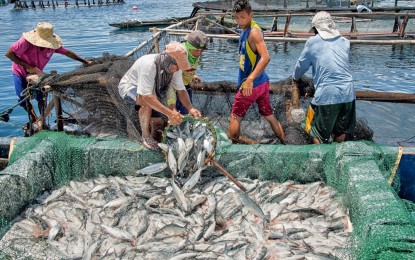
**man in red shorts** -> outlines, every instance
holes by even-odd
[[[258,104],[259,112],[269,123],[273,131],[284,145],[284,133],[281,125],[274,115],[270,104],[269,85],[269,79],[264,70],[270,60],[266,45],[264,41],[262,32],[259,26],[252,20],[253,14],[249,1],[245,0],[237,0],[234,5],[234,11],[237,23],[242,30],[239,41],[239,64],[238,91],[235,97],[232,109],[230,121],[230,137],[233,143],[239,142],[240,128],[240,124],[248,109],[255,101]]]

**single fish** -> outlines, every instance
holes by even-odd
[[[117,198],[111,201],[110,201],[104,205],[104,208],[117,208],[130,202],[132,198],[133,197],[119,197],[121,198]]]
[[[167,163],[165,162],[160,162],[162,163],[158,163],[150,165],[144,168],[137,171],[137,174],[147,175],[151,175],[162,171],[163,170],[167,167]]]
[[[182,189],[183,193],[187,193],[189,191],[196,185],[200,178],[201,173],[203,169],[204,168],[199,168],[191,177],[183,186]]]
[[[96,192],[99,192],[110,187],[110,183],[103,183],[105,184],[100,184],[96,186],[92,189],[89,192],[89,194]]]
[[[122,230],[118,228],[111,227],[104,225],[100,225],[106,233],[107,233],[113,237],[118,239],[130,241],[133,241],[134,239],[132,235],[126,231]]]
[[[47,204],[52,201],[56,200],[60,197],[66,193],[66,188],[60,188],[60,189],[53,191],[51,195],[50,195],[44,200],[43,204]]]
[[[168,152],[169,146],[166,144],[162,143],[158,143],[158,145],[164,152]]]
[[[173,178],[171,179],[171,183],[173,190],[173,194],[176,199],[177,202],[180,208],[186,212],[188,212],[188,208],[187,201],[183,193],[180,189],[175,183]]]
[[[168,165],[172,172],[172,174],[174,177],[177,173],[177,162],[175,157],[173,153],[173,149],[174,148],[170,147],[168,153]]]
[[[269,222],[267,217],[266,216],[263,212],[260,206],[246,194],[245,193],[238,190],[234,187],[232,185],[232,188],[234,188],[239,196],[237,197],[240,199],[240,203],[246,208],[253,214],[258,216],[268,221]]]

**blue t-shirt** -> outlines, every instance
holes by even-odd
[[[252,28],[261,29],[252,19],[251,24],[249,28],[242,32],[241,33],[239,41],[239,65],[238,86],[238,90],[242,84],[247,78],[249,75],[255,68],[257,64],[260,59],[260,55],[252,51],[251,47],[249,46],[248,39],[249,34]],[[254,88],[259,85],[269,80],[269,79],[264,70],[253,80],[253,86]]]
[[[349,65],[350,42],[345,38],[341,36],[331,39],[323,40],[318,34],[308,39],[302,52],[298,60],[294,71],[293,78],[297,80],[301,78],[308,70],[311,65],[313,81],[315,88],[315,94],[312,103],[316,105],[326,105],[350,102],[355,99],[355,95],[352,74],[351,76]]]

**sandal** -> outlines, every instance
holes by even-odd
[[[159,149],[158,142],[151,138],[143,138],[142,140],[142,144],[147,148],[151,150],[157,150]]]

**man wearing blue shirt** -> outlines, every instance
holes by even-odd
[[[355,99],[355,93],[353,83],[353,79],[349,67],[349,62],[350,42],[345,38],[341,36],[334,23],[329,13],[323,11],[316,14],[312,21],[313,30],[317,34],[308,39],[302,52],[297,62],[293,76],[294,81],[298,80],[312,67],[313,82],[315,87],[315,93],[307,112],[304,126],[305,130],[312,138],[315,144],[331,142],[331,136],[335,142],[343,142],[348,134],[352,133],[356,124]]]

